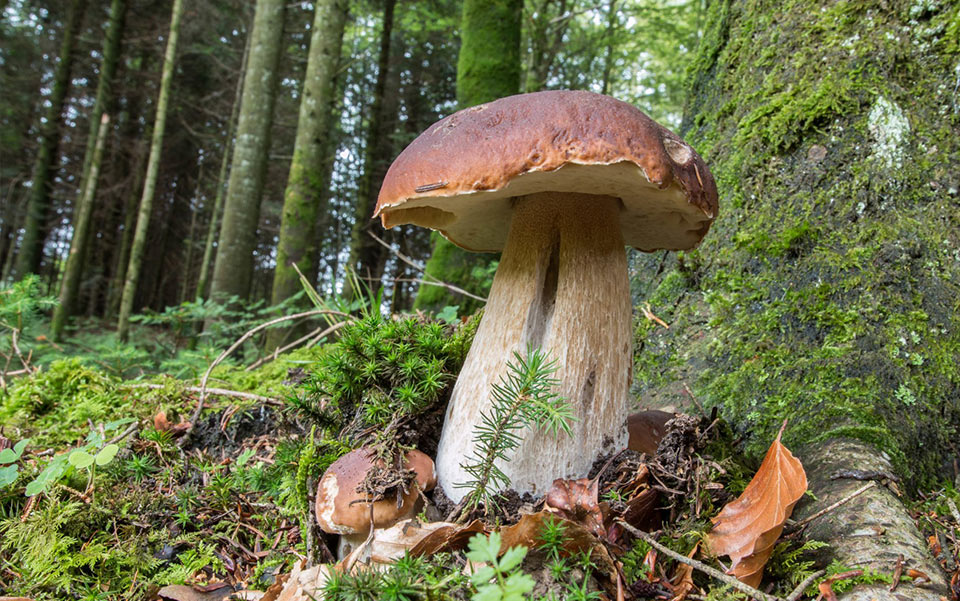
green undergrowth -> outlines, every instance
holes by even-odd
[[[644,290],[645,300],[671,330],[643,318],[637,323],[637,379],[643,391],[655,391],[686,380],[702,403],[720,406],[722,415],[741,429],[752,455],[760,457],[785,418],[791,420],[783,441],[794,449],[836,436],[861,439],[888,453],[912,486],[931,483],[960,421],[960,304],[960,215],[957,211],[960,111],[952,91],[960,59],[956,24],[960,7],[940,2],[897,1],[882,9],[856,1],[835,0],[810,11],[811,3],[798,0],[757,6],[726,0],[710,4],[709,26],[691,75],[695,85],[687,107],[686,136],[711,165],[721,196],[720,216],[700,248],[674,257],[648,256],[645,267],[663,270]]]

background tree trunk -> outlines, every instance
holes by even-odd
[[[457,77],[457,97],[459,108],[466,108],[519,92],[521,69],[520,52],[522,0],[464,0],[461,27],[462,43],[458,60]],[[463,251],[438,234],[433,234],[433,252],[425,268],[425,275],[453,284],[474,293],[484,294],[489,287],[489,282],[479,286],[472,280],[473,267],[486,265],[491,260],[482,255]],[[456,297],[445,287],[421,285],[414,306],[418,309],[436,311],[447,305],[459,305],[461,314],[468,314],[477,308],[477,302],[461,297]]]
[[[258,0],[251,35],[252,41],[246,70],[235,144],[212,282],[211,296],[248,298],[253,270],[253,256],[260,213],[260,205],[270,144],[270,133],[278,79],[278,62],[281,52],[285,4],[282,0]]]
[[[315,242],[318,218],[332,166],[331,148],[332,110],[337,69],[340,62],[342,41],[349,7],[345,0],[323,0],[316,2],[308,61],[300,104],[296,141],[285,192],[281,226],[273,284],[271,304],[279,304],[302,289],[298,274],[291,264],[295,264],[314,286],[317,275]],[[268,332],[266,347],[269,351],[279,346],[288,329],[275,329]]]
[[[370,111],[370,116],[366,139],[363,173],[358,184],[357,201],[352,229],[348,265],[355,271],[361,282],[365,281],[374,297],[380,286],[378,266],[384,249],[367,234],[372,223],[371,218],[379,188],[390,162],[393,148],[385,125],[390,111],[385,98],[391,62],[391,41],[396,0],[384,0],[377,75]],[[343,294],[349,299],[359,292],[351,289],[350,278],[346,278]]]
[[[70,85],[75,41],[86,7],[86,0],[72,0],[62,38],[59,59],[55,72],[48,108],[41,129],[41,138],[33,169],[24,230],[14,268],[13,278],[18,279],[29,273],[36,273],[41,263],[49,213],[52,175],[60,141],[60,130],[65,98]]]
[[[767,447],[784,419],[790,419],[784,440],[807,466],[816,501],[806,499],[798,508],[800,518],[840,498],[861,483],[828,479],[837,469],[894,470],[910,487],[932,485],[946,474],[953,478],[960,400],[960,206],[958,202],[960,99],[944,92],[944,81],[953,82],[960,41],[960,7],[923,6],[901,0],[826,5],[809,0],[785,3],[718,0],[709,5],[708,27],[696,59],[685,122],[686,137],[710,162],[722,196],[720,217],[699,250],[665,258],[666,266],[643,292],[654,313],[671,325],[669,331],[643,320],[639,329],[638,380],[646,400],[672,404],[682,401],[682,382],[689,381],[696,394],[739,428],[755,458]],[[926,546],[894,495],[880,486],[813,523],[811,534],[832,544],[832,551],[843,563],[889,571],[900,551],[907,556],[908,565],[929,572],[941,586],[944,576],[927,555]],[[653,275],[664,256],[657,254],[639,261]],[[935,599],[944,592],[912,590],[911,599]],[[893,598],[882,588],[862,593],[869,598]],[[883,534],[862,534],[875,524]]]
[[[120,306],[117,329],[117,336],[122,341],[126,341],[130,319],[138,284],[152,209],[163,146],[164,133],[179,34],[179,26],[183,11],[183,0],[174,0],[169,33],[162,70],[162,75],[153,133],[143,189],[127,268]]]
[[[127,7],[126,0],[113,0],[111,6],[95,100],[90,117],[90,126],[77,202],[75,208],[73,237],[69,256],[61,285],[60,302],[55,311],[51,326],[53,340],[60,340],[67,319],[75,309],[80,280],[90,239],[89,230],[90,218],[93,213],[105,137],[101,137],[100,128],[109,121],[100,121],[111,98],[111,89],[119,58]]]

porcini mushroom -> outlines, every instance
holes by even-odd
[[[631,302],[624,245],[646,251],[690,249],[706,234],[718,211],[716,184],[701,158],[688,144],[631,105],[606,96],[582,91],[548,91],[505,98],[457,112],[433,125],[400,154],[385,176],[375,213],[386,228],[411,223],[435,229],[457,245],[472,251],[503,252],[481,324],[452,394],[438,450],[438,479],[446,495],[458,501],[466,492],[452,485],[469,480],[461,465],[472,453],[474,428],[489,405],[490,387],[497,382],[512,354],[531,344],[543,348],[560,366],[558,392],[572,404],[577,418],[571,438],[530,431],[508,462],[500,466],[518,491],[543,494],[555,478],[585,476],[597,454],[625,446],[631,364]]]
[[[324,532],[341,535],[340,556],[345,556],[354,546],[366,539],[371,527],[371,515],[374,528],[387,528],[400,521],[414,516],[418,509],[419,491],[427,492],[433,489],[436,483],[435,465],[431,458],[418,450],[411,450],[405,455],[404,468],[415,471],[415,482],[405,491],[400,491],[400,499],[392,495],[376,501],[369,501],[367,495],[359,490],[369,471],[376,465],[375,454],[370,449],[360,448],[347,453],[331,464],[319,482],[315,503],[315,514],[319,526]]]

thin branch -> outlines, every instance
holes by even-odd
[[[444,287],[454,292],[482,302],[487,302],[487,298],[476,295],[454,285],[438,280],[433,276],[425,272],[425,267],[417,263],[412,259],[390,245],[372,232],[366,232],[377,242],[392,253],[400,260],[418,271],[423,272],[425,277],[431,279],[418,280],[420,283]]]
[[[662,553],[669,556],[677,561],[690,566],[752,597],[766,601],[782,601],[781,599],[758,590],[718,570],[703,563],[676,552],[660,543],[651,535],[636,528],[621,519],[616,519],[619,524],[636,537],[640,538]]]
[[[269,355],[261,358],[246,368],[246,371],[251,371],[277,358],[277,356],[315,337],[317,341],[336,331],[347,324],[352,322],[352,320],[345,320],[334,324],[326,328],[318,328],[285,346],[278,348]]]
[[[818,570],[810,575],[799,584],[785,599],[785,601],[798,601],[808,587],[816,580],[826,574],[826,570]]]
[[[218,388],[206,388],[205,392],[210,395],[231,397],[257,401],[267,404],[278,406],[282,406],[285,404],[280,400],[275,398],[258,395],[251,393]],[[139,383],[137,384],[126,384],[125,386],[137,388],[164,389],[166,385],[145,383]],[[204,392],[204,388],[191,386],[183,388],[185,391],[200,393]]]
[[[320,315],[338,315],[347,318],[351,318],[348,314],[333,310],[324,309],[315,310],[279,317],[264,323],[252,329],[246,333],[213,361],[206,371],[201,381],[200,392],[197,406],[190,420],[190,429],[186,430],[189,433],[203,408],[205,400],[208,380],[214,368],[247,340],[258,332],[276,324],[295,319]]]
[[[804,519],[791,526],[791,530],[798,530],[802,528],[812,521],[837,508],[870,489],[876,486],[876,481],[872,481],[840,500]]]

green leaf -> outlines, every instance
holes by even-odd
[[[119,450],[119,446],[115,444],[108,444],[96,454],[95,461],[98,466],[103,466],[111,462]]]
[[[236,461],[236,465],[239,467],[243,467],[255,453],[255,449],[246,449],[239,455]]]
[[[68,455],[68,462],[75,467],[82,469],[87,468],[94,463],[95,459],[94,456],[87,452],[82,450],[75,450]]]
[[[123,418],[116,420],[112,421],[104,425],[104,432],[109,432],[117,429],[121,426],[137,421],[136,418]]]
[[[472,596],[471,601],[500,601],[502,598],[502,592],[499,586],[490,584],[492,585],[486,585],[478,588],[478,592]]]
[[[529,575],[521,571],[519,571],[510,575],[506,580],[504,584],[504,601],[508,600],[517,601],[523,599],[523,595],[532,591],[536,584],[533,578]]]
[[[488,583],[492,578],[496,576],[496,570],[490,566],[484,566],[476,570],[476,571],[471,577],[471,581],[475,586],[479,586]]]
[[[497,556],[501,543],[501,538],[499,532],[493,532],[487,537],[481,534],[476,534],[469,540],[467,558],[476,562],[481,562],[497,564]]]
[[[19,473],[17,465],[10,465],[0,469],[0,489],[16,481]]]
[[[26,486],[25,495],[29,497],[33,496],[43,491],[47,487],[48,482],[39,477],[32,481]]]
[[[16,453],[13,449],[7,448],[0,451],[0,464],[8,464],[17,461],[18,457]]]
[[[448,305],[443,307],[443,309],[436,314],[437,319],[439,319],[449,324],[453,324],[459,322],[458,313],[459,305]]]
[[[500,560],[499,565],[501,572],[505,573],[510,571],[520,565],[528,551],[527,547],[521,546],[516,546],[511,548],[504,554]]]

